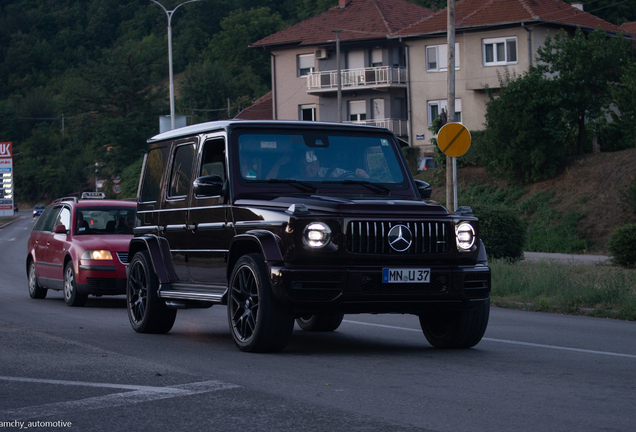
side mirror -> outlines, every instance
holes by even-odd
[[[420,180],[415,180],[416,185],[422,199],[429,199],[431,196],[432,191],[431,188],[430,184],[424,181]]]
[[[195,195],[200,197],[205,196],[214,196],[221,195],[224,190],[225,181],[219,176],[217,175],[206,176],[200,177],[194,180],[193,185]]]
[[[60,224],[61,225],[56,225],[53,230],[55,234],[65,234],[67,233],[67,229],[64,225]]]

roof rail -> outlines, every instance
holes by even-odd
[[[72,201],[76,203],[78,202],[78,201],[77,197],[68,196],[70,197],[65,197],[59,198],[53,201],[53,203],[57,203],[65,201]]]

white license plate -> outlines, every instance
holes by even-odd
[[[383,268],[383,283],[430,283],[430,269],[396,268]]]

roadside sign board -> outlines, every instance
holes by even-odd
[[[14,188],[13,183],[13,150],[12,142],[0,142],[0,217],[12,217],[14,214],[14,201],[13,192]]]
[[[463,125],[459,123],[448,123],[442,127],[438,133],[437,141],[439,149],[446,155],[452,157],[458,157],[464,155],[470,147],[471,141],[471,136],[469,130]]]

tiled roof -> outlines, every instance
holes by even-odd
[[[624,33],[629,33],[634,36],[636,36],[636,22],[629,22],[621,25],[620,28]]]
[[[257,47],[286,44],[315,45],[327,43],[336,39],[335,29],[341,29],[340,37],[341,41],[348,41],[384,38],[388,35],[392,35],[407,26],[433,15],[433,12],[428,9],[418,6],[406,0],[350,0],[344,8],[336,6],[321,14],[303,21],[286,29],[273,34],[252,44],[253,47]]]
[[[620,28],[587,12],[582,11],[560,0],[464,0],[456,3],[455,10],[456,23],[455,24],[456,30],[478,27],[499,25],[509,23],[521,23],[546,22],[592,29],[599,27],[604,30],[611,32],[621,32]],[[398,35],[405,36],[440,32],[445,33],[447,29],[447,10],[443,9],[434,15],[423,20],[400,31]]]
[[[237,115],[234,119],[247,120],[273,120],[272,90],[257,100],[250,106],[246,108]]]

